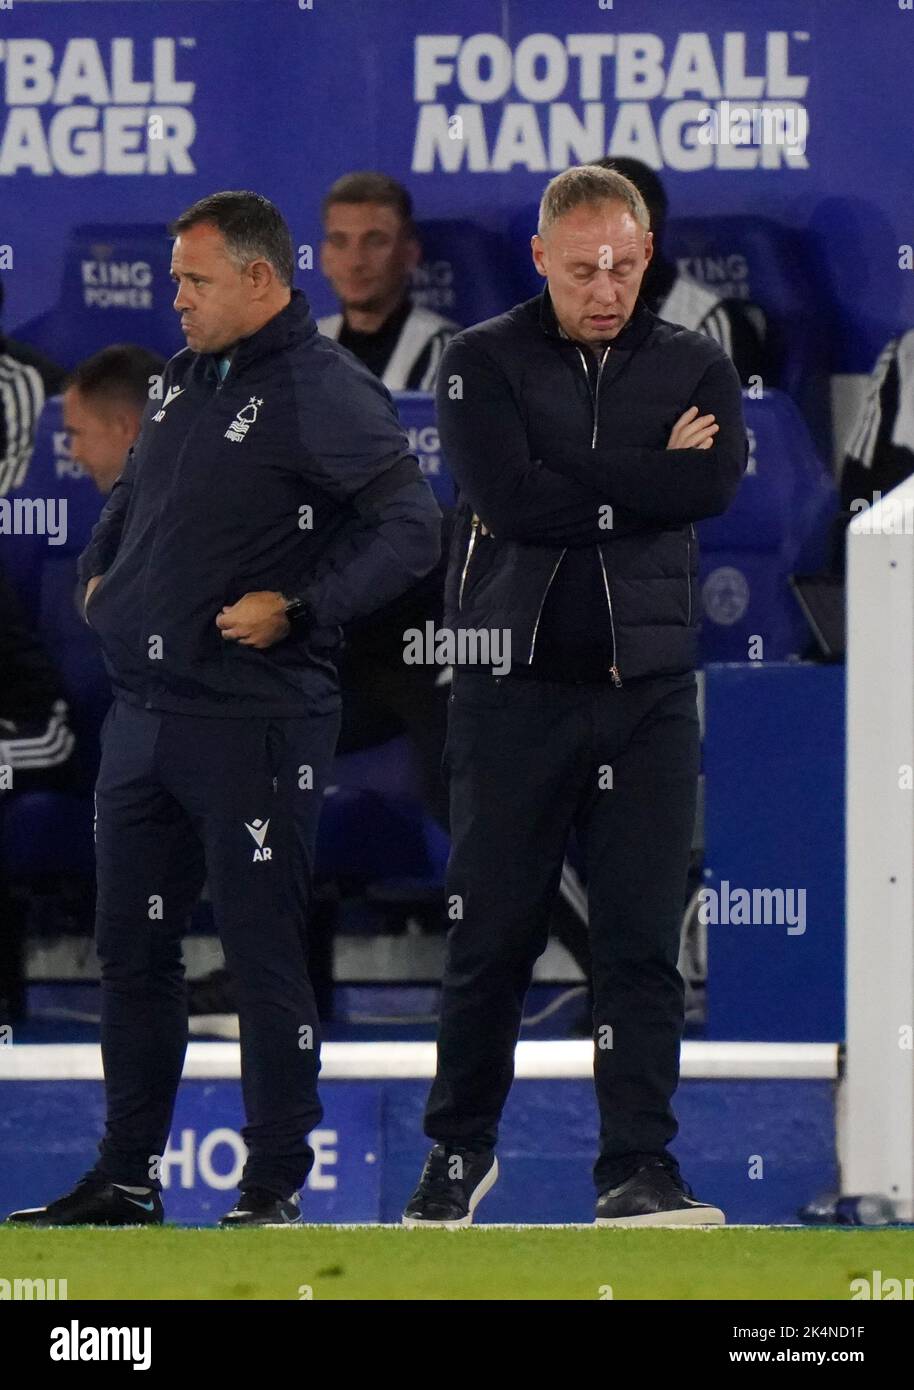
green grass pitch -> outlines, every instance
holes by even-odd
[[[425,1232],[392,1227],[311,1225],[277,1230],[228,1230],[169,1228],[23,1230],[0,1226],[0,1278],[66,1279],[69,1299],[206,1300],[418,1300],[562,1300],[849,1299],[851,1279],[881,1270],[883,1279],[904,1276],[914,1261],[914,1227],[881,1230],[742,1227],[710,1229],[606,1230],[584,1227],[477,1227],[455,1232]]]

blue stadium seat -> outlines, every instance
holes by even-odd
[[[514,290],[513,302],[521,302],[541,293],[546,283],[537,272],[532,260],[530,241],[537,228],[539,203],[531,203],[520,208],[510,220],[508,230],[508,242],[511,261],[511,274]]]
[[[5,807],[0,840],[0,873],[9,881],[23,881],[61,875],[91,878],[94,872],[93,803],[92,796],[56,792],[26,792],[10,797]]]
[[[399,736],[378,746],[337,757],[325,794],[316,849],[316,876],[319,881],[336,880],[365,888],[398,881],[430,887],[441,887],[449,844],[442,831],[424,814],[420,800],[418,777],[409,740]]]
[[[39,349],[68,368],[110,344],[127,342],[153,349],[169,357],[186,346],[172,305],[174,290],[169,277],[171,244],[165,225],[84,224],[73,228],[65,254],[60,299],[53,308],[19,326],[12,335]]]
[[[698,523],[703,626],[700,647],[702,661],[748,661],[750,636],[763,638],[762,660],[782,660],[802,653],[809,643],[808,629],[787,581],[792,573],[813,571],[825,564],[832,521],[839,507],[834,481],[816,453],[802,417],[790,399],[779,391],[767,390],[762,400],[753,400],[744,392],[744,407],[750,442],[749,465],[734,502],[724,515]]]
[[[500,235],[464,219],[443,219],[418,223],[423,249],[423,261],[414,275],[412,295],[416,302],[464,326],[469,326],[504,312],[515,303],[508,247]]]
[[[770,385],[787,392],[799,406],[811,428],[817,446],[827,457],[830,425],[829,384],[831,302],[818,271],[816,256],[805,232],[759,217],[737,215],[672,219],[667,226],[664,251],[680,270],[724,298],[749,299],[761,306],[768,319],[772,375]]]
[[[412,391],[392,392],[396,404],[401,424],[408,434],[412,451],[416,454],[423,474],[429,483],[440,506],[453,508],[456,497],[456,485],[441,453],[435,411],[434,395]]]
[[[42,535],[22,535],[4,536],[0,563],[4,576],[10,582],[32,623],[37,623],[40,607],[42,565],[46,543]],[[23,495],[20,490],[8,493],[8,498],[11,502],[16,498]]]

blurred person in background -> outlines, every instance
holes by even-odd
[[[66,380],[63,395],[63,420],[74,461],[81,466],[102,494],[109,495],[124,468],[128,453],[138,435],[143,412],[150,399],[156,399],[156,382],[161,383],[165,360],[161,355],[140,346],[126,344],[107,347],[80,363]]]
[[[460,326],[434,312],[413,303],[410,293],[411,275],[421,262],[422,252],[410,194],[402,185],[383,173],[366,171],[346,174],[335,182],[322,202],[324,237],[321,249],[321,268],[341,303],[341,312],[318,319],[318,330],[352,351],[391,391],[410,390],[433,391],[443,347]]]
[[[59,391],[65,375],[63,370],[39,352],[0,333],[0,496],[20,487],[23,483],[34,445],[35,431],[45,400]],[[0,275],[0,313],[3,305],[3,283]]]
[[[871,506],[914,473],[914,329],[890,340],[880,353],[868,381],[866,391],[845,448],[839,471],[840,511],[836,533],[833,567],[843,575],[845,568],[845,527],[855,514]]]

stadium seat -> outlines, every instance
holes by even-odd
[[[337,757],[325,794],[316,850],[316,876],[318,881],[334,880],[363,890],[397,882],[407,883],[419,889],[441,887],[447,853],[447,839],[422,810],[413,755],[407,738],[396,737],[379,746]]]
[[[5,879],[16,882],[65,874],[90,879],[94,873],[93,805],[91,795],[80,796],[61,792],[25,792],[11,797],[5,807],[0,845],[0,871]]]
[[[74,368],[79,361],[113,343],[132,343],[152,349],[170,357],[185,346],[172,305],[174,292],[170,279],[170,241],[164,224],[121,225],[99,223],[74,226],[65,255],[59,303],[44,313],[20,325],[12,336],[34,346],[68,368]]]
[[[744,392],[744,407],[750,443],[749,465],[734,502],[725,514],[699,523],[700,560],[699,575],[703,623],[700,646],[702,661],[748,661],[750,637],[762,637],[762,658],[768,662],[802,654],[809,642],[808,629],[787,581],[792,573],[814,571],[826,562],[831,525],[839,504],[834,482],[815,452],[807,428],[794,403],[782,393],[770,389],[761,400],[753,400]]]
[[[521,207],[510,220],[508,230],[508,241],[511,259],[511,275],[514,288],[514,302],[523,301],[541,293],[545,284],[533,264],[530,245],[532,235],[536,232],[539,210],[537,202]]]
[[[424,253],[423,260],[414,275],[412,295],[416,302],[464,326],[469,326],[504,312],[515,302],[509,249],[500,235],[463,219],[444,219],[423,222],[418,225]]]
[[[429,483],[440,506],[453,508],[456,498],[456,485],[441,454],[435,412],[434,396],[423,392],[404,391],[393,393],[401,423],[409,436],[410,446],[417,457],[423,474]]]

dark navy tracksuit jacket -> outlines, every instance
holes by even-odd
[[[156,1184],[183,1062],[187,1025],[181,954],[181,933],[205,880],[238,994],[248,1157],[241,1182],[286,1196],[302,1185],[314,1159],[305,1137],[322,1117],[316,1089],[319,1059],[317,1016],[307,973],[307,922],[317,821],[339,728],[340,702],[333,657],[342,624],[393,600],[434,566],[440,553],[440,512],[409,448],[388,392],[350,353],[318,334],[304,295],[295,290],[288,306],[235,349],[224,381],[213,357],[184,350],[167,364],[161,395],[147,406],[136,443],[80,562],[81,581],[104,575],[87,605],[87,620],[99,635],[116,697],[102,734],[102,758],[96,794],[97,941],[102,970],[102,1036],[108,1115],[95,1172],[127,1185]],[[303,598],[306,612],[284,639],[261,651],[222,637],[215,620],[222,607],[263,589]]]
[[[147,405],[140,434],[80,561],[80,577],[105,576],[88,603],[87,620],[98,633],[117,696],[131,704],[189,714],[295,716],[318,697],[328,708],[335,683],[328,654],[339,642],[339,625],[369,613],[399,595],[434,566],[440,552],[440,512],[410,450],[386,388],[346,350],[318,334],[304,295],[296,290],[288,307],[236,348],[225,382],[220,382],[214,357],[184,350],[166,366],[161,398]],[[213,619],[222,607],[257,589],[307,596],[316,620],[264,652],[223,641]],[[150,640],[161,637],[161,657],[149,658]]]

